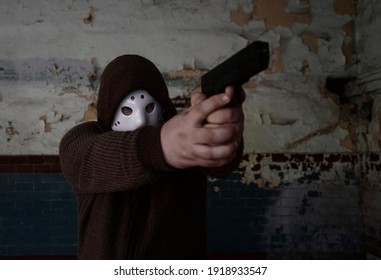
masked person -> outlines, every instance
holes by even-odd
[[[207,237],[206,204],[207,175],[220,177],[228,174],[238,165],[242,152],[243,114],[241,104],[226,106],[232,97],[232,89],[228,88],[226,92],[207,99],[201,94],[195,94],[192,98],[192,107],[178,115],[169,97],[167,87],[161,74],[154,64],[141,56],[133,55],[123,55],[110,62],[102,73],[97,104],[97,120],[79,124],[68,131],[61,141],[59,150],[62,170],[66,178],[73,187],[78,203],[78,259],[205,259],[207,255]]]

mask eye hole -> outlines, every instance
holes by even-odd
[[[127,106],[121,108],[122,113],[126,116],[130,116],[133,112],[133,110],[129,107],[125,107]]]
[[[147,105],[146,108],[146,112],[149,113],[153,112],[154,108],[155,108],[155,104],[153,103],[151,103]]]

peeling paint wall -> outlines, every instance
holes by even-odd
[[[173,100],[180,100],[199,88],[200,75],[254,40],[269,41],[271,48],[271,64],[268,70],[254,77],[245,87],[248,97],[245,103],[246,121],[245,140],[247,153],[258,152],[348,152],[357,148],[351,139],[352,130],[343,124],[342,115],[346,108],[340,101],[338,95],[325,90],[326,77],[351,76],[357,59],[354,49],[353,24],[356,8],[356,1],[325,0],[297,1],[287,0],[267,1],[262,0],[220,1],[117,1],[38,1],[16,1],[1,4],[0,19],[1,32],[0,61],[0,114],[0,154],[57,154],[58,141],[69,128],[82,121],[94,119],[97,88],[101,71],[109,61],[120,54],[135,53],[148,57],[157,65],[166,77]],[[368,136],[370,150],[379,150],[379,143]]]

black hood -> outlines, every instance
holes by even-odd
[[[139,89],[147,91],[155,100],[163,106],[167,120],[176,114],[176,110],[168,95],[168,90],[162,75],[155,65],[146,58],[136,55],[123,55],[116,58],[107,65],[102,74],[100,84],[97,106],[97,120],[99,125],[105,130],[111,130],[112,123],[116,110],[123,99],[131,92]]]

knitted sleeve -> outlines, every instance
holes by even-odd
[[[62,170],[66,178],[72,185],[76,193],[95,193],[112,192],[138,188],[154,182],[166,171],[172,170],[166,164],[162,153],[160,139],[160,127],[143,127],[137,130],[130,132],[120,132],[110,131],[102,133],[96,122],[87,122],[71,129],[62,139],[59,152]]]

